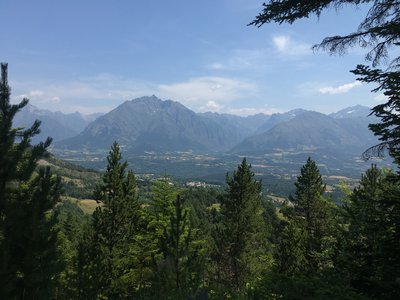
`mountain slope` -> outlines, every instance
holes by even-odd
[[[77,135],[86,127],[89,122],[93,120],[93,116],[84,116],[79,113],[74,113],[66,114],[59,112],[54,112],[40,109],[32,105],[29,104],[21,110],[16,116],[14,120],[14,127],[30,127],[36,119],[41,120],[41,133],[33,138],[33,142],[41,141],[45,139],[49,136],[53,138],[54,141],[58,141]]]
[[[234,130],[237,134],[239,139],[241,140],[254,134],[258,128],[268,120],[270,116],[261,113],[245,117],[235,115],[227,114],[221,114],[213,112],[208,112],[204,113],[201,113],[197,115],[207,119],[211,120],[227,130]]]
[[[335,119],[339,119],[358,118],[366,118],[371,112],[371,108],[365,106],[359,105],[355,105],[357,106],[348,107],[331,114],[329,116]]]
[[[114,140],[118,141],[121,145],[132,151],[186,151],[190,150],[205,151],[218,151],[228,149],[240,141],[241,137],[234,129],[220,126],[213,120],[198,115],[181,104],[170,100],[163,101],[154,96],[140,98],[125,102],[110,112],[102,116],[93,122],[79,135],[57,144],[59,146],[71,149],[85,147],[89,149],[104,148],[108,149]]]
[[[295,109],[285,113],[276,113],[271,115],[269,119],[265,121],[262,125],[257,128],[256,133],[262,133],[267,131],[272,128],[276,125],[283,122],[288,121],[301,114],[305,112],[306,112],[306,110],[300,109]]]
[[[279,123],[266,132],[248,138],[232,149],[233,153],[248,153],[261,152],[270,149],[296,149],[300,150],[309,149],[336,149],[340,151],[355,150],[363,149],[377,141],[367,129],[368,122],[368,118],[351,118],[338,120],[317,112],[307,111],[299,115],[288,121]]]

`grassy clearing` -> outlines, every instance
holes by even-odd
[[[66,196],[68,197],[63,197],[63,199],[61,200],[68,201],[69,201],[75,204],[86,214],[93,214],[93,213],[97,207],[101,206],[102,204],[97,202],[96,200],[90,199],[79,199],[72,197]]]

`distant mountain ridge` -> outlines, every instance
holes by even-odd
[[[205,118],[217,123],[219,126],[224,127],[230,128],[230,130],[236,131],[240,139],[245,138],[253,134],[257,131],[259,127],[266,123],[270,118],[272,116],[266,115],[261,113],[244,117],[228,114],[221,114],[214,112],[208,112],[204,113],[200,113],[199,115]]]
[[[68,139],[57,145],[68,148],[80,148],[84,147],[89,149],[106,148],[115,140],[132,151],[142,152],[147,151],[225,151],[231,148],[243,139],[243,135],[229,126],[222,126],[211,117],[207,117],[195,113],[178,102],[167,100],[163,101],[154,96],[144,97],[125,102],[113,110],[93,122],[78,136]]]
[[[337,112],[329,114],[330,117],[337,119],[359,118],[364,118],[369,116],[371,112],[371,108],[359,105],[355,105],[357,106],[353,106],[340,110]]]
[[[41,133],[33,138],[33,142],[43,141],[49,136],[53,138],[54,141],[59,141],[79,134],[88,124],[96,119],[100,114],[84,115],[77,112],[73,113],[65,114],[61,112],[53,112],[48,110],[40,109],[28,103],[20,112],[16,114],[13,125],[16,127],[30,127],[36,119],[41,120]]]
[[[257,128],[256,133],[262,133],[267,131],[274,127],[276,125],[283,122],[288,121],[299,115],[300,115],[305,112],[306,112],[306,110],[300,109],[296,109],[283,113],[276,113],[271,115],[261,126]]]
[[[198,153],[213,152],[235,153],[245,155],[278,149],[335,149],[339,151],[352,150],[357,151],[373,144],[377,141],[368,128],[368,124],[375,121],[366,116],[370,109],[362,106],[351,107],[330,115],[299,109],[283,113],[268,115],[261,114],[245,117],[226,114],[210,113],[196,113],[178,102],[170,100],[162,100],[154,96],[144,97],[125,102],[113,110],[92,122],[78,135],[56,143],[57,148],[78,150],[83,149],[93,150],[109,148],[113,141],[118,141],[126,151],[134,153],[153,152],[193,151]]]
[[[368,123],[376,121],[366,117],[358,117],[357,112],[352,116],[340,117],[336,118],[316,112],[310,111],[305,111],[287,121],[280,122],[267,131],[250,137],[246,139],[233,148],[232,152],[241,154],[258,153],[268,150],[275,149],[286,149],[309,150],[326,149],[350,152],[363,151],[378,141],[368,129]]]

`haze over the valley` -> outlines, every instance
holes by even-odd
[[[344,56],[330,56],[326,53],[311,50],[311,46],[321,41],[323,37],[356,30],[360,17],[366,12],[362,6],[357,10],[341,9],[341,21],[337,22],[335,10],[325,12],[320,19],[312,17],[306,22],[299,22],[295,26],[271,24],[260,28],[246,26],[259,12],[263,1],[228,0],[214,1],[120,1],[113,3],[106,1],[48,1],[41,1],[1,1],[2,22],[8,26],[1,26],[0,33],[3,39],[0,55],[1,61],[10,63],[9,78],[13,91],[13,102],[20,101],[25,95],[36,107],[67,113],[106,113],[126,101],[153,94],[160,98],[178,101],[195,112],[205,112],[210,111],[240,115],[286,112],[299,107],[327,114],[358,104],[371,107],[386,99],[381,94],[370,94],[371,87],[360,83],[349,71],[364,59],[365,53],[356,47]]]

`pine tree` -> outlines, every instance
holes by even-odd
[[[308,263],[305,255],[306,251],[305,247],[306,243],[306,236],[304,231],[300,228],[293,222],[288,222],[283,228],[280,234],[274,253],[275,258],[276,262],[276,272],[280,274],[285,274],[290,275],[303,273],[304,267]]]
[[[36,174],[37,163],[46,153],[47,148],[51,142],[50,137],[44,142],[34,146],[30,144],[32,137],[39,133],[40,121],[35,121],[33,125],[27,129],[12,127],[13,120],[17,112],[27,105],[28,100],[24,99],[17,105],[10,104],[10,88],[7,81],[7,64],[1,64],[0,97],[0,283],[0,298],[4,299],[15,298],[51,298],[55,282],[55,274],[57,270],[56,235],[52,228],[52,218],[49,212],[59,200],[61,187],[59,178],[52,176],[49,168],[41,168]]]
[[[341,268],[346,270],[352,284],[356,289],[374,299],[398,299],[400,295],[399,281],[400,276],[400,185],[398,176],[390,172],[379,170],[376,166],[372,166],[362,177],[359,185],[350,196],[349,201],[345,208],[347,220],[349,221],[348,230],[345,236],[345,246],[342,253],[343,259]]]
[[[218,238],[223,239],[222,243],[218,242],[216,243],[223,247],[220,250],[221,257],[219,262],[218,262],[223,273],[221,276],[225,287],[236,292],[242,290],[246,283],[252,280],[254,275],[252,271],[252,267],[260,263],[260,256],[265,246],[265,240],[262,234],[263,224],[261,200],[261,182],[254,180],[254,174],[251,170],[251,167],[244,158],[242,162],[232,176],[227,175],[226,179],[227,185],[227,192],[221,200],[221,209],[223,230],[223,234]]]
[[[127,170],[127,162],[121,162],[122,156],[119,146],[115,141],[107,158],[108,163],[106,171],[103,177],[103,182],[96,189],[95,193],[96,199],[102,204],[94,211],[93,216],[92,245],[94,256],[90,263],[93,274],[94,282],[94,290],[95,294],[109,297],[127,297],[134,284],[125,275],[130,268],[131,260],[128,256],[130,244],[133,240],[137,229],[138,215],[138,211],[139,207],[138,202],[136,181],[132,172]]]
[[[198,230],[194,228],[190,219],[190,210],[185,204],[185,198],[180,195],[180,192],[167,176],[165,176],[157,181],[152,188],[153,193],[149,208],[150,212],[150,221],[149,228],[157,242],[155,250],[153,252],[154,268],[154,282],[153,284],[157,291],[153,296],[162,297],[166,299],[185,299],[189,295],[193,296],[196,292],[199,284],[199,277],[202,271],[202,266],[201,264],[203,255],[204,241],[198,238]]]
[[[85,214],[75,202],[65,201],[54,209],[54,217],[56,221],[56,227],[58,231],[58,249],[62,255],[63,270],[58,274],[57,299],[82,299],[80,292],[83,286],[81,263],[82,261],[82,245],[84,229],[90,220],[90,216]]]
[[[169,217],[168,225],[163,228],[164,232],[161,240],[162,248],[165,249],[163,263],[168,268],[167,272],[172,279],[170,288],[173,290],[173,299],[186,299],[186,296],[193,295],[196,291],[197,276],[201,269],[200,260],[201,262],[201,255],[202,241],[195,240],[196,230],[193,229],[189,218],[190,210],[184,205],[185,199],[178,195],[173,203],[173,210]]]
[[[152,225],[159,236],[163,235],[163,229],[169,221],[169,215],[172,213],[174,201],[179,193],[180,192],[169,177],[165,174],[162,178],[158,179],[151,187],[151,194],[150,207],[153,218]]]
[[[335,228],[334,224],[332,207],[328,200],[323,197],[326,187],[322,180],[322,177],[315,162],[308,157],[307,163],[301,168],[301,174],[295,183],[296,189],[295,196],[289,198],[294,207],[287,209],[285,213],[289,220],[303,232],[305,245],[304,246],[304,258],[306,263],[303,266],[303,271],[314,272],[322,268],[332,265],[330,254],[333,249],[334,238],[333,233]]]

